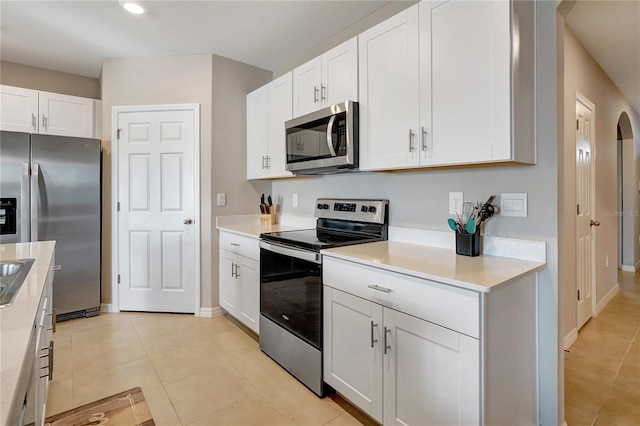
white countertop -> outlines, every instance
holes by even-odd
[[[488,292],[500,285],[527,274],[543,269],[547,263],[526,260],[484,255],[473,257],[457,255],[454,250],[392,241],[378,242],[340,247],[320,251],[323,255],[332,257],[409,275],[480,292]]]
[[[4,425],[8,424],[9,412],[12,406],[29,344],[41,296],[48,272],[55,245],[54,241],[43,242],[8,244],[0,245],[0,260],[7,260],[29,258],[34,258],[35,260],[24,283],[18,293],[12,306],[0,310],[0,396],[0,424]]]
[[[303,227],[277,224],[270,225],[250,224],[235,224],[233,225],[218,225],[216,229],[254,238],[258,238],[261,233],[303,229]]]

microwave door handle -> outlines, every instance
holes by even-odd
[[[332,135],[331,131],[335,120],[335,115],[332,115],[330,119],[327,128],[327,144],[332,157],[336,157],[336,153],[333,144]]]

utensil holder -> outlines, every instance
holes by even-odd
[[[456,232],[456,253],[460,255],[475,257],[473,256],[479,256],[480,252],[480,243],[481,238],[479,226],[477,230],[472,234]]]
[[[260,218],[260,222],[261,226],[266,226],[270,227],[271,225],[276,224],[276,216],[274,212],[267,214],[262,214]]]

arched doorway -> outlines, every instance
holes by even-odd
[[[635,218],[633,205],[635,184],[634,171],[634,138],[632,128],[629,117],[626,112],[622,112],[619,118],[617,128],[618,160],[617,171],[618,169],[618,209],[617,213],[618,219],[618,268],[627,271],[635,271],[634,234],[634,222]]]

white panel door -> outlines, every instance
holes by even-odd
[[[318,110],[321,106],[321,82],[322,62],[321,57],[318,57],[298,67],[293,70],[293,116],[296,117]]]
[[[577,329],[581,328],[593,315],[593,292],[595,276],[594,265],[595,252],[594,248],[595,242],[594,227],[600,224],[595,219],[594,206],[593,149],[594,143],[592,129],[594,129],[593,116],[593,106],[590,102],[579,98],[576,102],[576,209],[577,216],[576,227],[577,245],[576,249],[577,263],[576,277],[577,281]]]
[[[322,55],[322,80],[320,96],[322,103],[322,107],[326,107],[350,100],[354,101],[358,101],[358,47],[357,36],[345,42]]]
[[[418,147],[419,117],[419,62],[418,3],[404,11],[359,35],[359,78],[360,114],[360,153],[361,169],[366,170],[387,169],[417,166],[419,161]]]
[[[388,308],[384,308],[383,346],[385,344],[384,367],[384,425],[469,425],[480,424],[480,370],[479,341],[470,337]]]
[[[260,309],[259,302],[260,298],[259,289],[260,282],[259,275],[260,271],[259,262],[242,256],[238,256],[238,262],[236,272],[240,287],[240,300],[238,314],[240,320],[246,325],[254,331],[259,334],[259,319]]]
[[[382,358],[383,354],[382,323],[382,306],[344,292],[324,286],[324,380],[358,407],[378,421],[382,423]]]
[[[41,134],[45,134],[89,138],[94,138],[94,100],[92,99],[46,92],[39,92],[39,116],[40,122],[39,129]]]
[[[118,129],[118,197],[120,208],[118,215],[119,284],[119,306],[120,310],[195,313],[196,253],[196,228],[194,224],[196,209],[195,153],[196,149],[196,118],[193,110],[167,110],[162,111],[120,112],[116,116]]]
[[[29,133],[38,133],[38,92],[34,90],[2,85],[0,88],[0,130]]]
[[[436,5],[431,12],[432,124],[431,163],[435,165],[469,163],[511,159],[510,58],[510,1],[468,1],[452,0]]]

